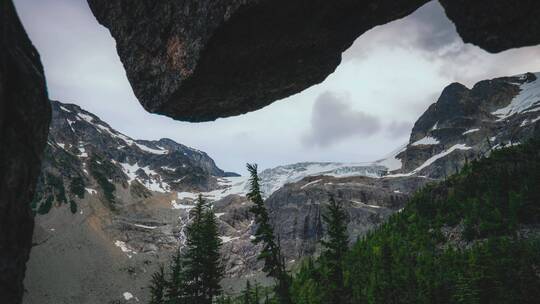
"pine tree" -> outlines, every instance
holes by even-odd
[[[189,303],[212,303],[213,298],[221,292],[220,281],[223,276],[224,269],[221,263],[220,251],[221,241],[218,236],[218,231],[217,222],[213,211],[209,209],[206,203],[200,195],[196,204],[191,211],[192,222],[188,225],[186,235],[186,250],[184,256],[185,280],[187,283],[187,298]]]
[[[206,210],[204,214],[204,220],[202,230],[202,245],[204,254],[203,259],[202,287],[207,303],[211,303],[213,298],[221,292],[220,280],[223,278],[224,268],[221,262],[220,250],[221,244],[222,246],[221,240],[218,235],[218,227],[215,215],[212,210]]]
[[[155,273],[152,276],[150,289],[151,295],[150,304],[165,304],[165,293],[168,283],[166,279],[163,265],[160,265],[159,270]]]
[[[344,284],[342,264],[348,249],[348,240],[346,222],[346,215],[344,210],[342,204],[335,201],[334,197],[330,195],[327,213],[322,215],[327,227],[327,240],[322,240],[321,243],[323,247],[322,255],[328,268],[328,281],[326,287],[327,288],[331,303],[344,303],[346,296]]]
[[[256,164],[247,164],[247,168],[250,174],[250,191],[247,196],[254,204],[250,211],[255,215],[255,222],[257,226],[254,237],[253,244],[261,244],[264,246],[259,254],[258,258],[264,261],[263,271],[276,280],[275,292],[281,304],[286,304],[291,303],[289,290],[290,282],[290,278],[285,268],[285,264],[281,254],[280,245],[276,240],[273,229],[270,223],[270,219],[263,200],[260,189],[260,181],[258,175]]]
[[[245,290],[243,291],[242,298],[242,304],[252,304],[251,298],[252,292],[251,288],[251,284],[249,280],[247,280]]]
[[[182,265],[183,264],[181,254],[179,249],[172,258],[170,269],[170,278],[167,283],[166,296],[166,304],[181,304],[185,303],[184,299],[185,295],[185,288],[186,286],[184,277],[184,273]]]
[[[194,208],[190,211],[191,222],[186,229],[186,247],[183,258],[183,262],[185,275],[185,280],[187,283],[186,289],[188,302],[196,304],[204,303],[203,284],[203,277],[205,258],[203,232],[203,225],[205,210],[206,209],[205,202],[200,195]]]

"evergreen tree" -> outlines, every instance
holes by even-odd
[[[221,244],[222,246],[221,240],[218,235],[218,227],[215,215],[211,209],[205,211],[204,216],[204,220],[202,230],[202,245],[204,254],[203,258],[202,289],[207,303],[211,303],[213,298],[221,292],[220,280],[223,278],[224,268],[221,262],[220,250]]]
[[[190,211],[191,223],[186,228],[186,247],[183,258],[183,262],[185,275],[187,298],[190,303],[198,304],[204,302],[203,287],[203,275],[205,258],[203,234],[203,225],[205,210],[206,209],[205,202],[200,195],[194,208]]]
[[[218,236],[218,231],[217,222],[213,211],[209,209],[206,203],[200,195],[196,204],[191,211],[191,217],[192,221],[188,226],[186,230],[186,250],[184,255],[185,281],[187,284],[187,298],[189,303],[211,303],[214,297],[221,291],[220,282],[224,270],[221,264],[220,252],[221,242]]]
[[[165,304],[165,294],[166,288],[168,283],[166,279],[163,265],[160,265],[159,270],[152,275],[151,284],[152,284],[150,288],[151,294],[150,304]]]
[[[185,288],[186,286],[184,277],[184,273],[182,265],[182,258],[179,249],[173,256],[170,267],[170,278],[167,283],[166,296],[166,304],[181,304],[185,303],[184,299],[185,295]]]
[[[327,211],[323,216],[323,220],[326,224],[327,228],[327,240],[322,240],[321,243],[323,247],[322,255],[327,268],[326,283],[327,293],[329,297],[329,303],[344,303],[346,296],[343,275],[343,261],[348,249],[348,239],[346,221],[346,214],[341,203],[337,202],[331,194]]]
[[[281,252],[279,242],[276,242],[273,229],[270,223],[270,219],[263,200],[260,189],[260,181],[258,175],[256,164],[247,164],[247,168],[250,174],[250,192],[246,195],[254,204],[250,211],[255,215],[255,222],[257,226],[254,237],[253,244],[262,244],[263,246],[258,258],[264,261],[263,271],[276,280],[275,292],[279,302],[283,304],[291,303],[289,291],[290,278],[286,271],[284,261]]]
[[[151,290],[152,303],[183,304],[211,304],[221,292],[220,280],[223,276],[224,268],[221,263],[220,251],[221,241],[218,235],[218,227],[215,215],[200,195],[196,204],[190,213],[192,220],[186,228],[186,247],[184,253],[179,251],[173,256],[170,267],[170,279],[166,281],[163,267],[153,276]],[[227,298],[220,298],[223,302]]]
[[[242,298],[242,304],[252,304],[251,296],[252,296],[251,284],[249,280],[247,280],[245,290],[243,291]]]

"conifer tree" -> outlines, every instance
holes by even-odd
[[[213,298],[221,292],[220,280],[223,278],[224,268],[221,262],[220,248],[222,244],[218,234],[218,227],[216,217],[212,210],[209,209],[204,212],[204,220],[202,230],[202,245],[204,254],[203,259],[202,286],[203,292],[206,298],[206,302],[211,303]]]
[[[218,231],[217,222],[213,211],[209,209],[206,203],[200,195],[196,204],[191,211],[192,222],[188,226],[186,232],[186,248],[184,256],[185,280],[187,283],[187,299],[189,303],[211,303],[213,299],[221,290],[220,281],[223,276],[223,268],[221,264],[220,252],[221,242],[218,236]]]
[[[322,240],[321,243],[323,247],[322,255],[328,268],[328,282],[327,286],[331,303],[344,303],[345,293],[342,264],[348,249],[348,239],[346,223],[346,215],[344,210],[342,204],[335,201],[334,197],[330,194],[329,203],[326,214],[323,214],[323,219],[327,227],[327,240]]]
[[[247,168],[250,174],[250,192],[246,195],[254,204],[250,211],[255,215],[255,222],[257,226],[254,237],[253,244],[262,244],[263,248],[259,254],[258,258],[264,261],[263,271],[276,280],[275,292],[280,304],[286,304],[291,303],[289,290],[290,278],[286,271],[279,244],[276,240],[273,229],[270,223],[270,219],[263,200],[260,189],[260,181],[258,175],[256,164],[247,164]]]
[[[173,255],[170,267],[170,278],[167,283],[166,294],[166,304],[181,304],[185,303],[183,300],[185,296],[185,288],[186,286],[184,278],[184,273],[182,265],[182,258],[179,250]]]
[[[191,222],[186,228],[186,247],[183,258],[186,285],[187,298],[190,303],[203,303],[204,301],[202,276],[204,269],[205,256],[203,241],[203,224],[205,209],[205,202],[200,195],[195,206],[190,212]]]
[[[252,304],[251,297],[252,292],[251,288],[251,284],[249,280],[247,280],[245,290],[243,291],[242,298],[242,304]]]
[[[165,293],[167,285],[167,281],[165,277],[165,274],[163,265],[160,265],[159,270],[155,273],[152,276],[150,289],[151,295],[150,304],[165,304]]]

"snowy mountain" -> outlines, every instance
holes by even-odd
[[[538,134],[537,123],[540,119],[540,73],[527,73],[525,74],[482,81],[478,83],[471,89],[457,83],[452,84],[445,88],[437,102],[431,105],[415,124],[408,143],[398,148],[387,156],[374,162],[356,163],[304,162],[280,166],[263,170],[260,174],[261,188],[265,197],[270,197],[273,193],[287,184],[298,182],[305,178],[314,176],[349,177],[361,176],[377,178],[391,177],[423,176],[435,179],[439,179],[454,173],[467,161],[488,154],[490,150],[510,144],[514,144]],[[210,192],[207,196],[219,199],[231,194],[244,195],[247,191],[247,178],[239,177],[232,181],[226,181],[230,184],[225,190]]]
[[[288,165],[280,166],[273,168],[264,170],[260,173],[261,183],[261,188],[265,196],[269,196],[280,188],[285,184],[297,182],[309,176],[314,176],[321,175],[337,177],[363,176],[374,177],[380,177],[386,174],[388,170],[385,166],[367,163],[344,163],[322,162],[303,162]]]
[[[184,242],[184,229],[189,220],[189,211],[199,193],[213,202],[213,209],[218,219],[226,272],[225,287],[243,285],[238,278],[258,276],[261,265],[256,257],[259,249],[250,242],[255,228],[250,208],[252,204],[245,196],[248,189],[248,177],[222,172],[205,153],[165,139],[154,141],[135,140],[113,129],[94,115],[74,105],[52,102],[53,118],[38,194],[33,204],[37,213],[34,246],[28,267],[26,303],[39,303],[48,294],[64,294],[65,298],[51,299],[50,303],[105,303],[115,300],[123,302],[127,293],[132,301],[145,301],[151,272]],[[344,204],[349,220],[348,231],[353,239],[366,233],[403,208],[413,193],[428,183],[440,180],[460,169],[464,163],[505,145],[514,145],[534,137],[540,139],[540,74],[527,74],[498,78],[479,82],[471,88],[455,83],[446,87],[439,98],[419,118],[413,127],[409,141],[382,159],[369,163],[340,163],[306,162],[275,167],[260,172],[262,186],[271,218],[279,235],[285,258],[290,265],[319,250],[317,245],[326,230],[321,217],[330,194]],[[61,276],[49,277],[51,269],[64,269]]]
[[[427,176],[433,178],[442,178],[456,172],[465,162],[488,154],[491,150],[507,145],[515,145],[529,138],[538,136],[539,130],[537,123],[540,119],[540,74],[527,73],[520,75],[493,79],[478,82],[470,89],[458,83],[451,84],[445,88],[436,103],[432,104],[417,121],[412,130],[409,142],[403,150],[396,153],[395,158],[400,160],[401,164],[390,176]]]
[[[458,171],[466,162],[490,153],[494,149],[507,145],[515,145],[530,138],[540,138],[540,74],[527,74],[481,81],[470,89],[460,84],[452,84],[445,88],[440,96],[415,123],[408,143],[392,152],[386,157],[373,163],[353,166],[354,170],[349,170],[350,166],[338,164],[303,163],[279,167],[261,172],[264,188],[270,194],[266,202],[280,238],[286,259],[292,261],[317,252],[319,239],[325,234],[321,216],[330,194],[343,203],[349,217],[348,232],[353,240],[385,221],[390,215],[401,210],[414,192],[428,183],[440,180]],[[349,171],[345,174],[335,174],[344,171]]]
[[[155,141],[135,140],[115,130],[96,116],[76,105],[52,101],[53,118],[50,126],[50,130],[38,192],[34,206],[41,213],[46,213],[54,203],[65,203],[76,204],[76,197],[83,197],[85,191],[80,190],[86,188],[88,193],[95,191],[107,195],[109,201],[118,200],[114,196],[117,187],[142,191],[166,193],[188,191],[208,191],[220,188],[220,179],[237,175],[220,170],[206,153],[183,145],[168,139],[162,139]]]

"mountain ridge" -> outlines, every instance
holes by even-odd
[[[99,253],[81,256],[85,262],[108,273],[106,280],[114,286],[103,286],[100,275],[81,273],[76,262],[70,262],[64,275],[74,282],[84,282],[96,290],[93,300],[76,298],[76,291],[66,297],[81,304],[97,300],[122,299],[120,291],[125,291],[144,301],[150,273],[185,241],[184,228],[189,221],[189,211],[199,194],[211,202],[218,220],[226,273],[225,288],[229,293],[243,287],[242,278],[249,277],[264,281],[257,255],[259,248],[251,243],[254,230],[253,217],[249,210],[252,204],[245,196],[248,189],[248,178],[241,176],[228,176],[211,161],[205,161],[205,153],[178,144],[178,150],[169,154],[173,144],[164,139],[156,141],[139,141],[128,138],[84,112],[79,119],[58,107],[53,106],[53,128],[60,132],[51,132],[43,173],[68,178],[63,188],[57,187],[58,179],[48,177],[44,199],[53,196],[48,211],[36,218],[35,246],[30,260],[27,286],[32,290],[27,303],[32,304],[51,288],[51,283],[37,279],[47,270],[46,264],[72,260],[71,255],[83,247]],[[260,172],[261,183],[270,217],[280,238],[287,265],[292,267],[306,255],[317,255],[320,249],[318,244],[326,229],[321,217],[330,194],[343,203],[349,220],[347,228],[352,241],[382,224],[392,215],[401,211],[415,191],[432,182],[440,181],[457,171],[468,161],[504,146],[518,144],[530,138],[540,138],[540,95],[540,82],[534,73],[482,81],[470,89],[460,85],[449,85],[417,121],[407,144],[395,150],[385,158],[367,163],[343,163],[305,162],[275,167]],[[86,136],[81,145],[78,137],[70,138],[77,132]],[[68,283],[59,278],[53,283],[62,286]],[[66,249],[59,253],[54,249],[59,246]],[[82,186],[76,181],[78,175],[83,181]],[[43,201],[35,206],[38,212]],[[72,210],[71,199],[76,205]],[[189,170],[181,168],[184,163]],[[108,259],[107,264],[99,259]]]

